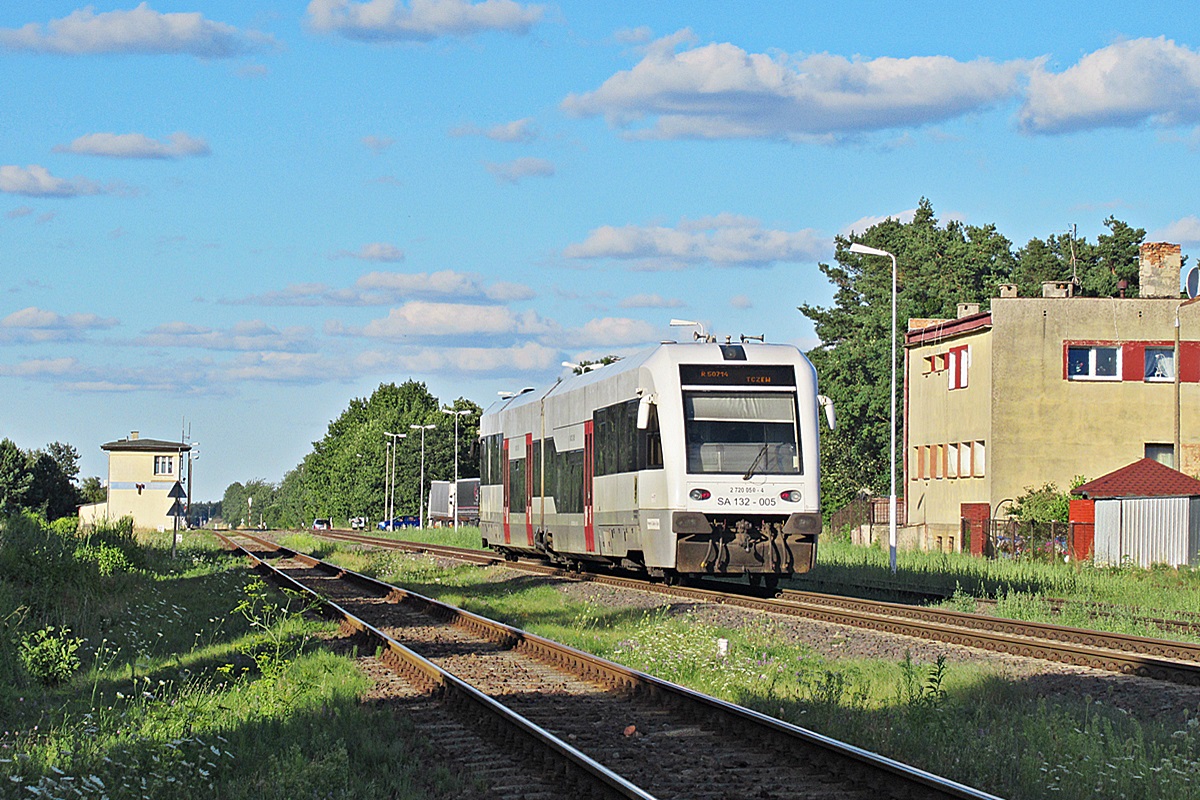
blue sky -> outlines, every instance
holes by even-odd
[[[1075,225],[1092,240],[1110,213],[1192,253],[1200,241],[1200,36],[1189,4],[1161,3],[1130,12],[1117,3],[531,3],[459,0],[157,3],[0,4],[0,433],[28,448],[66,440],[81,450],[83,474],[105,474],[101,444],[129,433],[171,439],[186,421],[200,445],[196,497],[217,499],[231,480],[280,479],[355,396],[366,396],[381,382],[417,379],[445,401],[461,395],[487,406],[498,391],[554,380],[567,360],[630,352],[667,336],[672,316],[701,320],[717,335],[757,334],[809,348],[816,341],[797,304],[830,302],[832,292],[815,265],[831,258],[833,237],[931,200],[940,218],[997,225],[1017,246]]]

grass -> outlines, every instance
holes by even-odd
[[[0,797],[125,798],[188,796],[255,798],[458,797],[471,784],[429,764],[427,745],[403,718],[360,701],[369,683],[350,658],[333,655],[317,645],[331,625],[300,616],[304,603],[267,589],[238,559],[217,548],[211,537],[188,534],[178,559],[170,559],[170,535],[134,539],[133,534],[101,530],[85,540],[28,516],[0,522]],[[24,658],[27,640],[37,633],[64,646],[48,650],[47,663],[66,668],[66,681],[41,680],[54,672]],[[101,545],[117,549],[125,558],[95,559],[88,553]]]
[[[1114,680],[1083,675],[1059,678],[1079,682],[1070,692],[1037,678],[1010,678],[989,664],[828,658],[800,644],[789,644],[781,624],[768,618],[735,628],[709,624],[683,607],[631,608],[578,599],[548,579],[469,567],[441,569],[431,560],[397,553],[335,550],[331,559],[417,591],[900,760],[1009,798],[1188,798],[1200,796],[1200,709],[1182,709],[1156,717],[1123,707],[1113,692]]]
[[[369,534],[383,538],[482,550],[483,548],[480,530],[477,526],[460,526],[457,533],[453,527],[410,529],[401,529],[394,531],[368,531]]]
[[[1134,617],[1200,614],[1200,570],[1167,568],[1095,567],[1088,563],[1058,563],[1032,560],[984,559],[964,554],[911,551],[898,552],[896,576],[890,574],[887,552],[881,548],[858,547],[830,538],[822,538],[818,552],[818,563],[813,572],[793,579],[791,586],[822,591],[854,591],[856,587],[887,586],[903,591],[936,592],[951,598],[947,605],[973,611],[973,597],[997,599],[995,610],[998,615],[1165,638],[1181,638],[1179,633],[1140,622]],[[1045,598],[1059,598],[1069,601],[1063,617],[1052,613]],[[1095,614],[1097,603],[1118,606],[1117,613]]]

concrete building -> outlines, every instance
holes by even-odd
[[[132,431],[129,437],[100,445],[108,454],[108,502],[80,506],[80,524],[92,524],[106,519],[114,522],[124,516],[132,517],[136,529],[165,530],[173,527],[173,518],[167,515],[175,500],[167,496],[176,483],[185,479],[186,455],[192,449],[188,443],[141,438],[138,431]]]
[[[904,464],[909,534],[930,549],[960,549],[962,520],[980,521],[996,516],[1005,503],[1050,481],[1066,492],[1076,477],[1094,478],[1147,456],[1190,475],[1200,472],[1200,305],[1179,299],[1180,247],[1149,242],[1141,246],[1140,298],[1075,298],[1071,283],[1047,283],[1040,298],[1016,297],[1015,287],[1004,286],[987,313],[965,303],[954,320],[911,320],[905,341]],[[1177,318],[1181,340],[1176,349]],[[1176,430],[1181,438],[1176,459]]]

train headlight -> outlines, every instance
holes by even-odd
[[[800,502],[802,498],[802,493],[798,490],[788,490],[780,493],[780,498],[783,500],[789,502]]]
[[[690,498],[695,501],[701,501],[709,499],[711,497],[711,493],[708,489],[696,488],[689,493]]]

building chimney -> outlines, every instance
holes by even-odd
[[[999,284],[999,296],[1002,298],[1015,298],[1019,296],[1017,284]]]
[[[979,313],[980,307],[980,303],[957,303],[957,318],[961,319],[965,317],[974,315]]]
[[[135,430],[131,431],[130,438],[129,436],[130,441],[139,440],[139,431]]]
[[[1044,281],[1042,284],[1042,298],[1069,298],[1073,296],[1074,290],[1074,285],[1069,281]]]
[[[1139,296],[1143,298],[1180,298],[1181,245],[1163,242],[1143,242],[1139,249]]]

